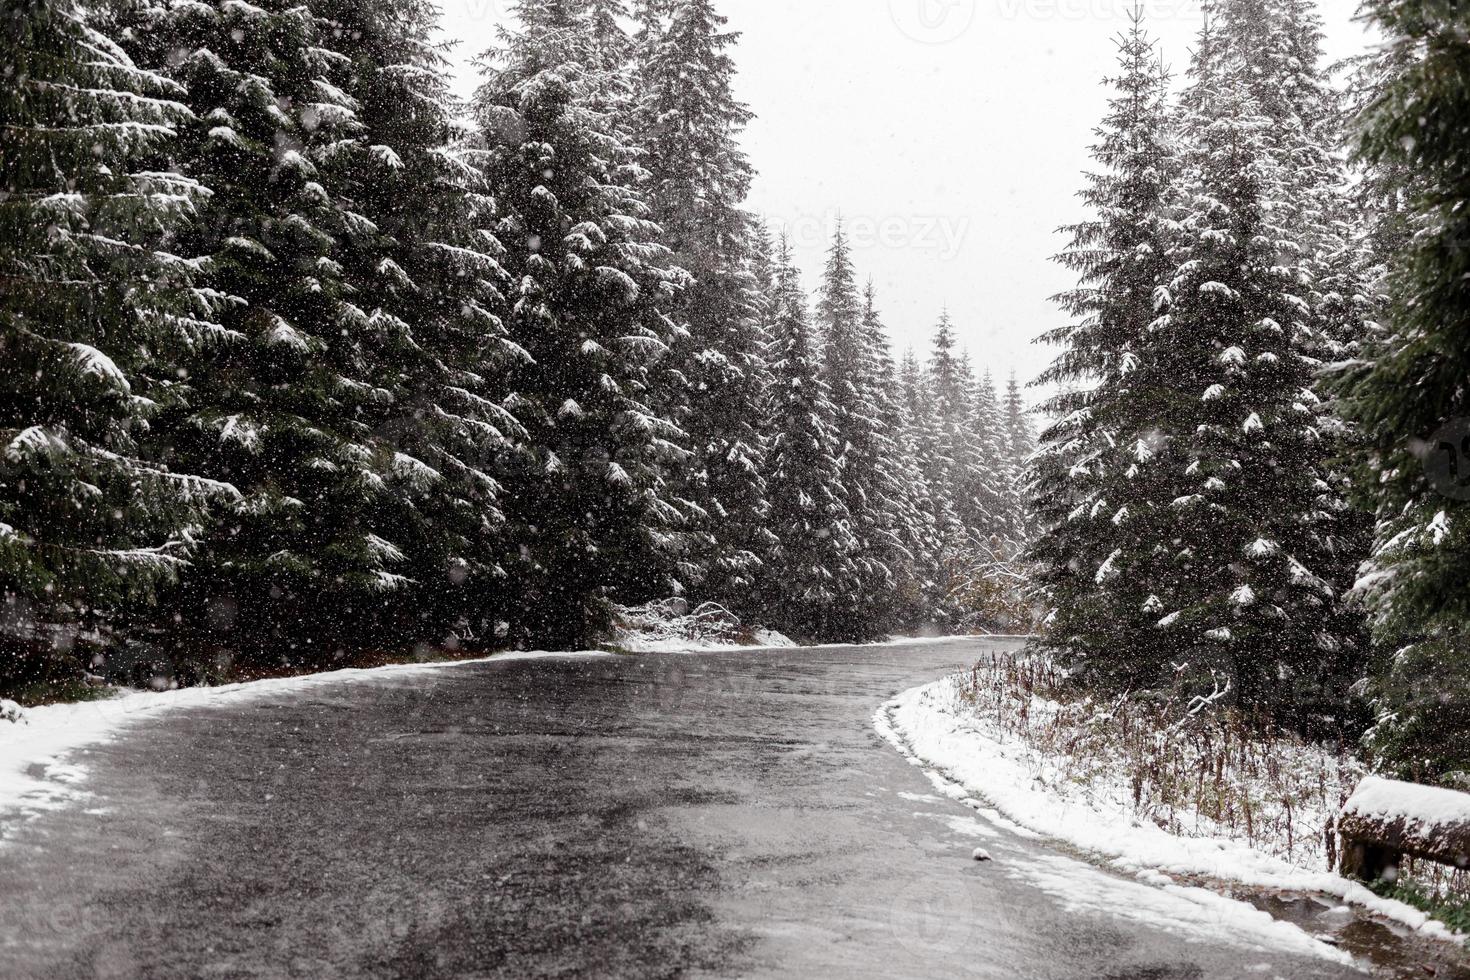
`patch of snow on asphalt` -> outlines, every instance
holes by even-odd
[[[1203,912],[1191,920],[1198,927],[1228,914],[1234,927],[1254,923],[1275,939],[1305,942],[1319,955],[1341,957],[1343,953],[1313,939],[1297,926],[1280,922],[1249,905],[1203,889],[1169,885],[1167,875],[1194,876],[1266,889],[1327,894],[1408,926],[1427,936],[1460,941],[1445,925],[1404,904],[1379,897],[1364,886],[1331,873],[1306,871],[1236,841],[1179,837],[1123,811],[1107,811],[1074,798],[1064,798],[1037,783],[1027,765],[1015,755],[1018,750],[986,735],[957,700],[955,678],[907,691],[881,708],[874,717],[875,729],[927,774],[939,793],[964,802],[985,817],[999,817],[999,827],[1018,826],[1030,834],[1063,843],[1096,858],[1106,866],[1143,880],[1137,884],[1119,880],[1066,858],[1024,870],[1040,886],[1074,894],[1069,901],[1094,901],[1116,912],[1157,915],[1161,925],[1170,920],[1156,907],[1161,895],[1194,903]],[[1082,882],[1078,868],[1087,868],[1094,876]]]
[[[271,695],[292,694],[334,684],[381,678],[413,678],[460,666],[533,659],[576,659],[610,655],[599,653],[556,654],[546,653],[514,653],[478,660],[438,663],[393,665],[372,669],[356,669],[208,688],[191,688],[165,692],[127,691],[100,701],[45,706],[26,710],[15,723],[0,722],[0,842],[10,836],[7,824],[16,818],[27,818],[86,797],[87,769],[67,757],[77,749],[109,740],[131,725],[156,717],[160,712],[180,708],[233,704]]]
[[[1113,876],[1081,862],[1060,855],[1035,857],[1020,867],[1008,866],[1005,873],[1041,889],[1058,901],[1062,907],[1072,914],[1116,917],[1184,937],[1204,939],[1260,952],[1288,952],[1300,955],[1323,957],[1351,965],[1351,955],[1318,941],[1296,925],[1279,920],[1249,904],[1226,897],[1206,889],[1168,884],[1150,884]]]
[[[945,821],[952,832],[965,836],[989,839],[998,839],[1000,836],[999,832],[975,819],[958,817],[945,817]]]
[[[909,802],[930,803],[941,802],[941,798],[928,794],[917,794],[905,792],[898,793],[899,798]]]

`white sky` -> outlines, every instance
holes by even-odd
[[[736,51],[738,95],[758,114],[743,142],[759,172],[749,206],[791,234],[808,283],[814,287],[837,214],[848,222],[860,275],[872,277],[897,352],[910,345],[924,351],[941,309],[947,303],[977,367],[1032,379],[1052,356],[1032,338],[1061,321],[1048,297],[1072,285],[1071,275],[1048,259],[1064,245],[1054,229],[1083,215],[1075,194],[1108,93],[1098,82],[1115,69],[1113,37],[1124,27],[1135,0],[722,0],[720,8],[743,38]],[[447,35],[457,42],[461,91],[467,94],[476,84],[470,58],[491,44],[510,0],[443,0]],[[1140,0],[1170,64],[1182,76],[1201,17],[1198,0]],[[1356,53],[1367,45],[1361,29],[1351,21],[1354,0],[1323,0],[1332,60]]]

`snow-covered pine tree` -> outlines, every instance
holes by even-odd
[[[1380,715],[1372,742],[1389,763],[1411,777],[1462,781],[1470,763],[1470,553],[1470,495],[1465,494],[1469,404],[1463,370],[1470,357],[1470,231],[1470,170],[1464,150],[1470,109],[1470,54],[1464,39],[1470,28],[1470,11],[1457,4],[1422,0],[1370,0],[1365,8],[1388,41],[1390,70],[1381,73],[1383,84],[1363,114],[1361,154],[1384,193],[1398,202],[1384,214],[1383,240],[1402,247],[1388,256],[1390,303],[1384,331],[1369,346],[1360,364],[1346,374],[1345,407],[1370,447],[1360,484],[1378,516],[1376,549],[1358,588],[1369,604],[1381,659],[1373,687]]]
[[[989,543],[992,551],[999,550],[1009,555],[1021,548],[1023,532],[1013,490],[1019,481],[1012,463],[1005,413],[989,369],[970,385],[968,434],[971,456],[967,476],[969,487],[965,497],[978,501],[977,514],[988,515],[988,521],[971,528],[976,537]]]
[[[921,628],[951,624],[952,620],[943,589],[942,567],[946,540],[957,531],[958,522],[949,499],[934,480],[943,468],[938,461],[940,438],[924,371],[914,351],[908,348],[900,361],[897,394],[902,421],[900,431],[901,461],[913,514],[906,541],[911,554],[910,564],[918,590],[917,595],[906,601],[913,617],[910,626]]]
[[[948,400],[955,395],[940,397],[940,377],[948,378],[947,385],[960,385],[959,361],[954,357],[955,346],[952,320],[945,309],[936,328],[933,356],[925,365],[913,357],[906,363],[902,377],[909,421],[933,507],[938,546],[934,554],[932,604],[937,621],[946,626],[958,625],[961,614],[957,586],[967,565],[968,530],[961,509],[956,475],[964,457],[955,456],[955,426],[950,423]]]
[[[1309,677],[1295,673],[1292,698],[1303,720],[1329,716],[1342,721],[1351,686],[1362,676],[1366,646],[1363,617],[1352,604],[1343,601],[1371,547],[1371,517],[1350,505],[1351,477],[1338,461],[1360,455],[1363,450],[1328,399],[1321,397],[1323,366],[1354,358],[1375,314],[1359,211],[1351,196],[1349,177],[1340,156],[1342,107],[1322,54],[1323,30],[1315,0],[1219,0],[1211,11],[1218,60],[1248,66],[1245,81],[1272,126],[1267,137],[1285,182],[1273,220],[1288,230],[1298,252],[1283,251],[1279,263],[1292,271],[1309,306],[1294,342],[1315,375],[1302,400],[1316,415],[1312,466],[1320,480],[1312,521],[1317,553],[1311,567],[1332,589],[1331,611],[1317,640],[1323,651]]]
[[[0,13],[4,84],[0,91],[0,339],[0,622],[0,681],[8,685],[76,678],[87,661],[77,644],[79,629],[101,639],[126,599],[151,596],[185,561],[190,528],[210,501],[237,496],[232,488],[184,475],[161,463],[148,434],[149,419],[174,398],[169,359],[182,348],[225,340],[213,295],[197,285],[199,264],[180,255],[172,235],[193,217],[208,191],[167,163],[177,131],[192,118],[177,85],[136,65],[104,32],[109,6],[56,0],[17,0]]]
[[[1008,376],[1003,403],[1005,438],[1008,452],[1013,463],[1018,469],[1022,469],[1034,450],[1036,434],[1019,380],[1013,369]]]
[[[877,620],[886,632],[929,624],[925,588],[932,579],[924,567],[924,554],[933,547],[934,519],[927,491],[923,486],[918,460],[905,439],[904,398],[891,353],[888,334],[878,310],[875,286],[870,279],[864,290],[862,332],[870,367],[871,399],[876,411],[873,432],[875,449],[874,481],[882,508],[877,517],[879,556],[889,571],[891,583],[884,595],[872,597],[882,601],[883,609]]]
[[[1043,643],[1071,662],[1082,663],[1093,679],[1124,686],[1157,676],[1165,650],[1131,646],[1124,637],[1151,626],[1149,594],[1121,619],[1104,565],[1125,542],[1115,516],[1133,506],[1142,489],[1133,479],[1136,454],[1154,452],[1152,441],[1129,446],[1123,439],[1123,414],[1137,389],[1139,359],[1155,314],[1155,290],[1171,270],[1166,262],[1170,238],[1164,205],[1177,171],[1167,102],[1168,74],[1140,16],[1135,16],[1129,30],[1118,38],[1118,74],[1108,81],[1114,91],[1090,152],[1098,170],[1088,175],[1081,196],[1093,217],[1069,228],[1070,244],[1057,261],[1078,275],[1078,287],[1054,297],[1071,321],[1039,338],[1061,350],[1035,384],[1056,389],[1039,409],[1054,421],[1042,432],[1027,480],[1039,535],[1029,555],[1052,612],[1044,628]]]
[[[841,449],[830,392],[823,376],[821,355],[813,340],[805,297],[784,238],[778,254],[777,298],[771,369],[773,376],[769,405],[770,441],[766,462],[766,481],[771,499],[770,528],[777,541],[767,558],[763,589],[766,622],[796,638],[813,641],[858,640],[864,635],[848,614],[861,581],[854,559],[857,546],[842,484]]]
[[[1013,370],[1008,377],[1002,407],[1005,454],[1014,482],[1009,485],[1007,496],[1013,520],[1021,530],[1022,541],[1029,544],[1034,533],[1026,485],[1026,475],[1031,456],[1036,447],[1036,435],[1018,378]]]
[[[1133,455],[1129,499],[1109,501],[1103,516],[1120,531],[1115,549],[1095,574],[1115,623],[1112,642],[1131,652],[1126,672],[1137,684],[1156,685],[1180,662],[1204,691],[1226,681],[1248,711],[1293,719],[1301,688],[1315,682],[1323,662],[1339,652],[1332,629],[1337,597],[1319,569],[1326,555],[1321,505],[1320,440],[1312,393],[1313,364],[1307,351],[1311,312],[1301,277],[1288,263],[1301,250],[1285,220],[1291,180],[1273,145],[1273,124],[1252,93],[1255,68],[1247,59],[1217,51],[1218,56],[1195,75],[1182,126],[1187,145],[1176,201],[1179,236],[1169,256],[1175,272],[1157,293],[1160,314],[1137,344],[1131,396],[1116,412],[1116,440]]]
[[[169,632],[185,657],[215,644],[256,663],[314,665],[330,662],[339,651],[369,640],[367,613],[404,585],[402,548],[391,537],[375,533],[373,515],[386,498],[385,475],[425,481],[430,475],[408,456],[388,462],[403,472],[384,474],[367,424],[390,393],[380,387],[374,351],[410,344],[406,325],[386,312],[365,310],[355,302],[355,288],[341,263],[343,242],[374,230],[329,173],[334,157],[352,149],[363,133],[356,100],[346,92],[352,59],[335,49],[330,26],[305,7],[278,0],[261,5],[221,1],[174,5],[142,4],[132,11],[124,42],[139,62],[170,74],[198,121],[185,128],[176,150],[182,168],[212,189],[207,206],[181,239],[192,252],[209,256],[209,286],[228,298],[221,321],[239,340],[194,352],[176,409],[165,414],[160,427],[177,459],[213,478],[236,485],[245,496],[214,520],[200,540],[195,569],[165,607],[182,626]]]
[[[722,603],[738,613],[748,613],[762,554],[771,544],[766,526],[767,498],[761,475],[763,442],[758,426],[760,400],[769,383],[756,283],[747,271],[752,220],[742,207],[754,173],[737,139],[753,115],[732,93],[735,66],[728,51],[737,41],[710,0],[680,0],[664,30],[652,31],[640,41],[637,78],[639,97],[633,125],[651,175],[646,195],[676,260],[692,277],[671,313],[684,328],[669,360],[676,383],[670,386],[665,409],[687,432],[695,457],[672,474],[680,495],[694,503],[699,519],[689,558],[698,570],[688,589],[695,599]]]
[[[507,367],[524,355],[505,338],[502,249],[491,231],[496,207],[455,114],[460,109],[450,91],[444,59],[433,39],[438,9],[422,0],[319,0],[315,9],[326,20],[339,51],[353,60],[344,88],[357,106],[360,138],[342,144],[323,166],[332,186],[366,219],[338,237],[338,260],[354,290],[350,301],[371,321],[394,325],[366,336],[378,397],[360,420],[370,429],[387,492],[371,528],[382,537],[394,537],[403,551],[405,586],[372,614],[397,646],[490,637],[504,615],[507,542],[499,505],[498,465],[523,435],[515,417],[504,408]]]
[[[607,73],[615,77],[632,71],[636,46],[622,25],[630,16],[626,0],[586,0],[586,15],[591,47],[590,65],[597,70]]]
[[[939,430],[942,491],[948,498],[959,523],[947,540],[947,546],[952,555],[962,556],[969,552],[975,542],[988,536],[995,523],[993,486],[987,468],[993,460],[987,458],[985,441],[976,414],[979,389],[967,353],[959,350],[952,319],[946,309],[942,314],[935,333],[929,366],[930,389],[934,414]],[[994,421],[993,411],[983,424],[988,430]]]
[[[844,230],[839,223],[833,238],[819,293],[817,325],[823,340],[823,376],[831,395],[842,462],[842,484],[857,546],[854,558],[860,577],[858,590],[849,600],[856,635],[872,638],[886,635],[887,601],[895,589],[894,564],[902,559],[902,548],[895,534],[897,477],[892,470],[893,445],[883,421],[877,359]]]
[[[668,499],[663,474],[688,458],[678,427],[649,408],[651,370],[667,350],[672,327],[663,311],[683,277],[667,265],[669,254],[638,190],[645,176],[613,114],[600,109],[605,74],[589,68],[586,25],[572,2],[519,3],[520,30],[503,32],[474,105],[489,147],[487,171],[502,214],[496,231],[507,253],[502,261],[514,285],[507,322],[509,338],[529,355],[511,368],[508,381],[516,396],[509,407],[527,431],[524,446],[507,467],[502,505],[522,555],[508,571],[516,588],[512,635],[521,643],[555,649],[578,649],[599,641],[610,621],[610,600],[642,601],[668,593],[673,530],[683,515]]]
[[[769,326],[776,304],[777,255],[775,242],[766,221],[756,216],[751,223],[746,254],[747,267],[754,283],[756,307],[764,326]],[[768,345],[770,342],[770,332],[768,328],[765,332]]]

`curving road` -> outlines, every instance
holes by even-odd
[[[929,780],[872,730],[873,711],[891,695],[966,664],[1004,643],[966,642],[712,655],[503,662],[449,668],[419,677],[384,675],[166,713],[78,756],[90,773],[87,800],[9,828],[0,851],[0,975],[9,978],[475,978],[731,976],[1145,980],[1278,977],[1305,980],[1362,974],[1252,927],[1212,906],[1102,873],[1021,835],[984,823],[965,805],[933,796]],[[997,857],[987,865],[969,860],[980,842]]]

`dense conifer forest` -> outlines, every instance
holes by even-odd
[[[840,224],[810,295],[787,240],[747,205],[756,167],[740,143],[753,111],[736,97],[738,38],[711,0],[520,0],[487,53],[473,99],[455,99],[434,4],[421,0],[16,0],[6,4],[0,128],[0,690],[34,699],[84,681],[193,683],[351,663],[360,653],[584,648],[605,642],[621,608],[672,599],[810,642],[862,642],[908,632],[1029,631],[1089,691],[1177,690],[1243,709],[1257,726],[1367,744],[1389,767],[1424,780],[1470,781],[1470,526],[1466,492],[1470,286],[1465,132],[1470,123],[1470,13],[1448,0],[1367,0],[1363,12],[1385,44],[1350,65],[1328,65],[1312,0],[1206,0],[1206,25],[1176,77],[1140,14],[1118,40],[1118,62],[1062,263],[1076,277],[1055,324],[1032,324],[1056,359],[1033,386],[963,349],[964,328],[937,304],[926,350],[894,350],[878,293]]]

